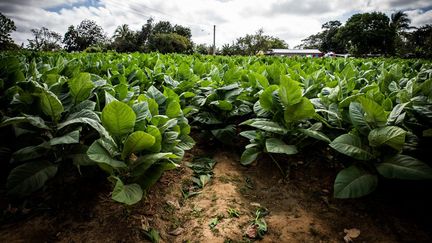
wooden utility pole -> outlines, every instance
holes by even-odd
[[[216,29],[216,25],[214,25],[213,34],[213,55],[217,54],[216,53],[215,39]]]

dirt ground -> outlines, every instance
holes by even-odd
[[[283,163],[292,165],[292,169],[287,180],[283,180],[280,172],[272,162],[264,158],[250,167],[241,166],[239,152],[225,147],[219,147],[212,151],[198,144],[194,149],[185,155],[184,162],[190,162],[195,156],[209,156],[215,160],[214,175],[208,184],[196,195],[188,197],[183,196],[181,189],[191,184],[192,170],[185,166],[173,171],[166,172],[158,183],[149,191],[145,200],[136,205],[129,207],[115,203],[110,198],[109,187],[103,178],[86,178],[66,189],[62,199],[53,204],[28,209],[21,220],[12,220],[0,226],[0,242],[149,242],[146,230],[155,229],[159,234],[162,242],[316,242],[344,242],[345,230],[354,230],[361,233],[352,242],[432,242],[428,220],[429,212],[418,213],[408,210],[406,206],[419,205],[415,200],[411,204],[393,203],[398,198],[384,193],[358,200],[337,200],[332,198],[332,185],[336,171],[323,156],[316,155],[325,151],[310,152],[312,159],[293,157]],[[256,218],[257,209],[267,212],[262,217],[267,225],[267,231],[260,240],[251,238],[245,235],[251,232],[251,224]],[[76,188],[81,189],[73,195]]]

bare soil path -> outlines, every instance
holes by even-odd
[[[165,173],[161,179],[150,191],[144,201],[131,207],[126,207],[109,200],[109,186],[105,185],[95,191],[94,178],[66,190],[64,201],[59,207],[38,213],[33,212],[25,219],[0,226],[0,242],[149,242],[145,230],[154,229],[159,233],[161,242],[261,242],[345,242],[346,230],[359,230],[360,236],[353,238],[353,242],[432,242],[429,231],[396,214],[391,214],[395,210],[382,211],[383,205],[372,200],[336,200],[332,198],[332,184],[335,174],[335,170],[319,161],[311,161],[307,158],[294,158],[282,162],[291,164],[293,169],[288,180],[282,180],[280,172],[270,161],[264,158],[250,167],[241,166],[239,162],[239,152],[224,148],[210,149],[199,144],[185,156],[184,163],[191,162],[194,157],[205,156],[213,158],[216,162],[211,180],[197,195],[185,197],[181,190],[192,184],[192,170],[185,166]],[[267,232],[255,238],[256,228],[250,226],[257,218],[257,211],[264,212],[259,216],[267,226]],[[82,189],[75,195],[68,195],[78,187]]]

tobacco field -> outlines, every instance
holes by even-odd
[[[149,199],[151,189],[165,173],[189,167],[198,175],[193,180],[194,188],[202,188],[211,181],[213,163],[208,161],[204,165],[187,165],[181,160],[200,143],[207,151],[219,151],[224,148],[235,148],[238,156],[236,163],[242,167],[258,166],[276,168],[277,179],[284,180],[295,174],[297,166],[291,158],[305,157],[313,150],[325,151],[329,160],[320,163],[335,163],[329,197],[333,200],[365,197],[374,192],[380,183],[394,180],[409,183],[415,181],[427,183],[432,177],[432,166],[429,153],[432,143],[432,62],[425,60],[375,58],[371,59],[250,57],[232,57],[149,53],[151,54],[83,53],[2,52],[0,56],[0,129],[1,193],[10,202],[18,204],[43,193],[43,201],[56,189],[57,181],[72,175],[78,179],[90,170],[100,175],[110,187],[109,197],[115,202],[129,208]],[[268,227],[259,219],[265,215],[257,210],[255,223],[259,233],[264,233]],[[182,192],[186,198],[196,191]],[[232,209],[230,215],[237,215]]]

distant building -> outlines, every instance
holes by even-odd
[[[315,57],[319,57],[323,56],[323,53],[317,49],[271,49],[265,53],[267,54],[265,55],[284,56],[302,56]]]

